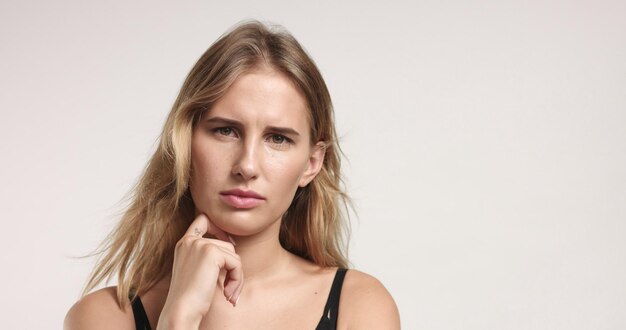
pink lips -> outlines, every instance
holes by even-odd
[[[251,190],[246,191],[239,189],[233,189],[229,190],[220,192],[220,196],[222,200],[231,206],[235,208],[242,209],[247,209],[255,207],[262,203],[265,199],[264,197]]]

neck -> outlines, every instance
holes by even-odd
[[[241,259],[246,286],[256,283],[262,283],[273,279],[285,274],[285,271],[294,259],[293,255],[282,247],[279,240],[279,232],[281,221],[277,221],[261,233],[251,236],[237,236],[231,235],[235,241],[235,250]],[[157,283],[157,288],[168,290],[171,279],[171,272]]]
[[[247,285],[258,281],[262,282],[283,274],[286,268],[292,260],[292,255],[282,247],[279,241],[279,231],[281,221],[276,221],[271,227],[256,235],[250,236],[234,236],[236,253],[240,256],[243,268],[244,276]]]

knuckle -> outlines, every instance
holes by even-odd
[[[194,240],[194,238],[190,236],[186,236],[182,238],[181,241],[182,242],[181,245],[190,245]]]
[[[193,237],[187,236],[183,236],[176,244],[175,250],[183,249],[187,249],[192,246],[192,245],[195,240]]]
[[[198,246],[202,246],[203,240],[201,239],[197,239],[199,238],[193,239],[192,237],[191,243],[190,243],[192,247],[197,248]]]
[[[212,255],[216,253],[218,249],[218,247],[213,244],[205,244],[207,245],[203,246],[203,250],[205,253],[210,254]]]
[[[184,238],[181,238],[176,244],[176,248],[178,249],[182,247],[184,243]]]

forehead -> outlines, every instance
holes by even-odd
[[[243,122],[253,122],[260,124],[286,126],[291,126],[302,134],[301,130],[309,131],[309,114],[306,100],[304,95],[284,73],[272,69],[265,68],[243,74],[236,79],[226,92],[212,107],[207,116],[228,116]]]

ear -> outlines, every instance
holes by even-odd
[[[325,143],[321,141],[313,145],[312,151],[310,155],[304,172],[300,179],[299,186],[304,187],[308,185],[315,177],[319,173],[322,168],[327,147]]]

